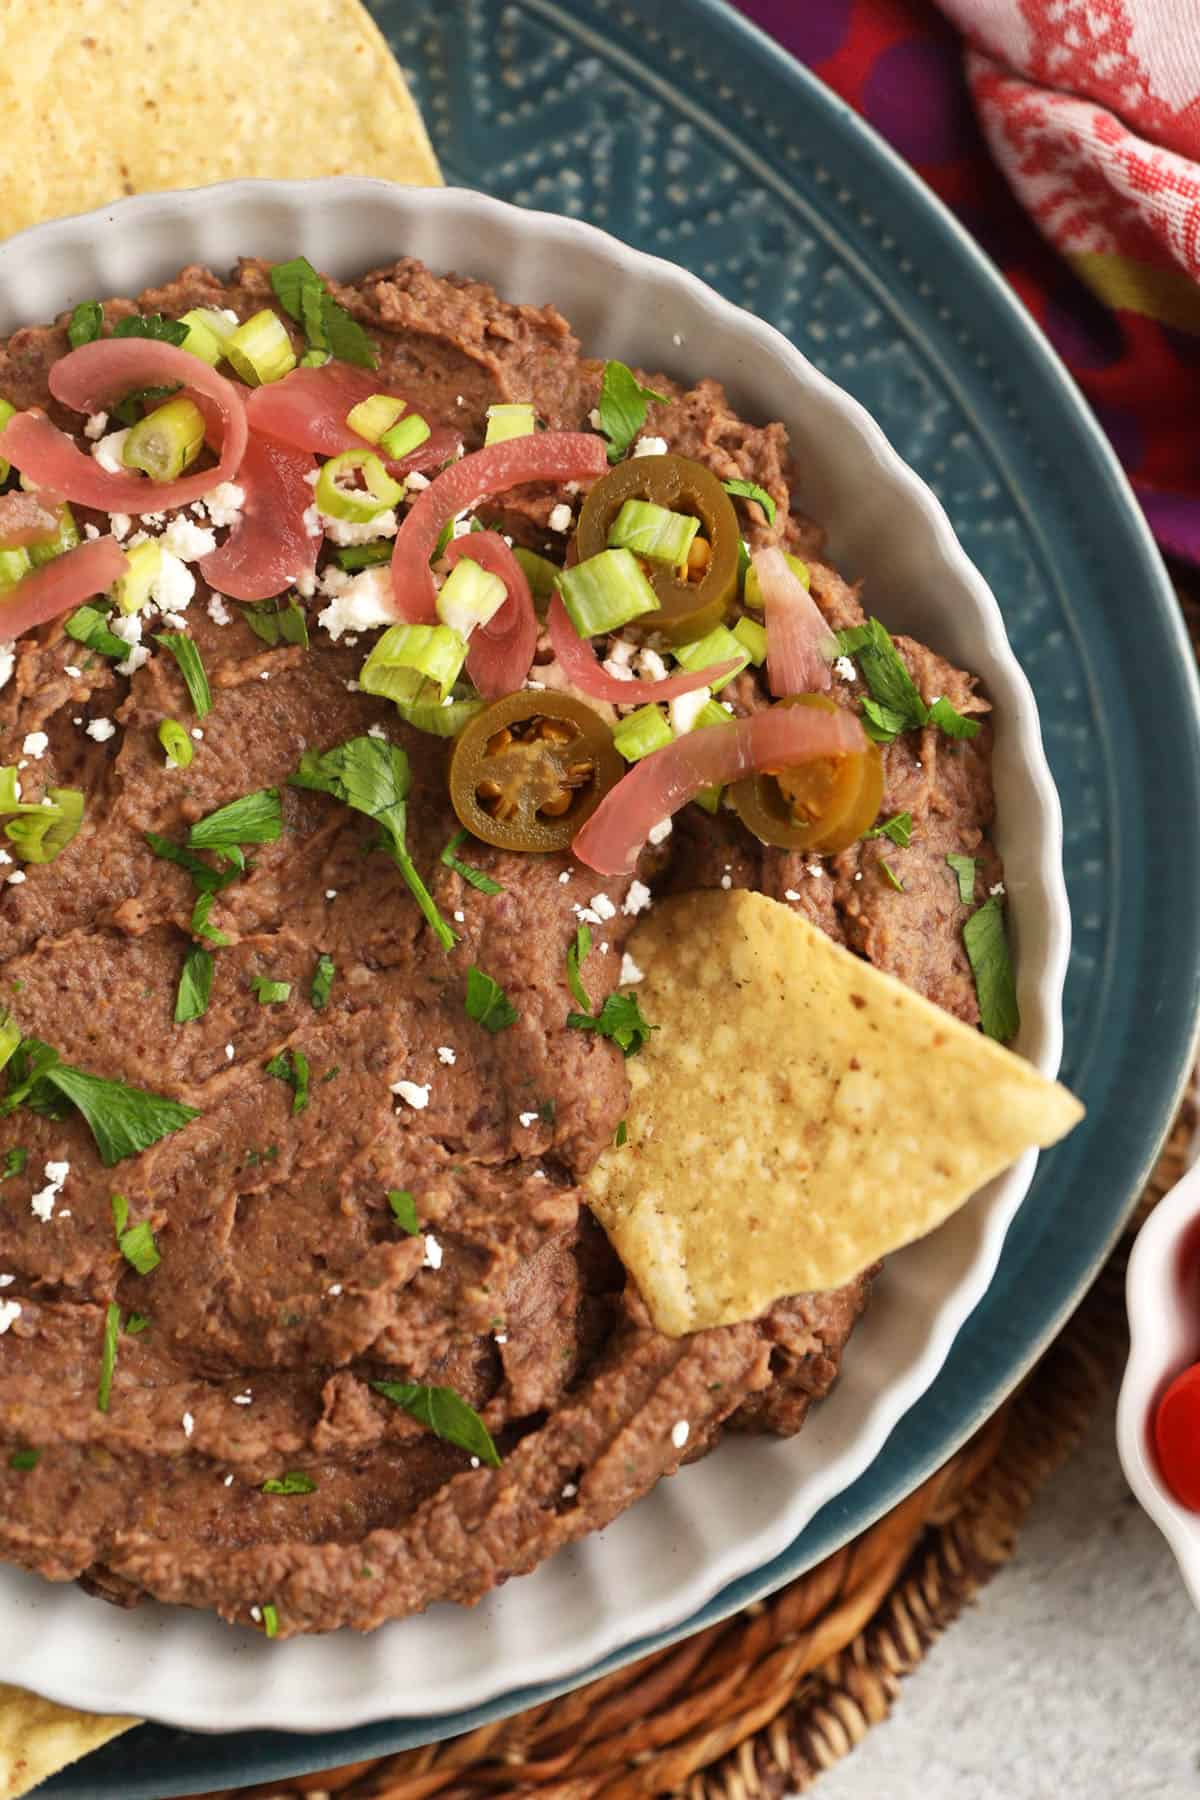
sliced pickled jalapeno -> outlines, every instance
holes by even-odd
[[[460,822],[477,837],[504,849],[541,852],[564,849],[626,768],[604,720],[583,702],[565,694],[524,690],[495,702],[470,722],[459,736],[450,762],[450,798]]]

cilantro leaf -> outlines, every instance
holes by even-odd
[[[946,862],[957,878],[960,901],[965,905],[972,905],[974,898],[976,871],[976,859],[965,855],[951,853],[946,856]]]
[[[22,1173],[28,1164],[28,1151],[21,1147],[13,1147],[6,1152],[4,1159],[3,1168],[0,1172],[0,1183]]]
[[[410,1190],[394,1190],[388,1190],[387,1197],[389,1206],[396,1221],[409,1236],[418,1235],[420,1229],[417,1216],[415,1197]]]
[[[161,1260],[150,1224],[146,1221],[141,1221],[137,1225],[121,1231],[118,1236],[118,1244],[123,1256],[139,1274],[146,1275],[158,1267]]]
[[[304,1052],[284,1050],[268,1060],[264,1067],[268,1074],[290,1086],[293,1091],[292,1112],[294,1116],[304,1111],[309,1103],[310,1066]]]
[[[127,1335],[137,1335],[145,1331],[149,1326],[151,1322],[149,1317],[132,1311],[127,1317],[124,1328]]]
[[[267,976],[252,976],[249,981],[255,992],[260,1006],[284,1003],[290,999],[292,988],[292,983],[285,981],[276,980]]]
[[[946,735],[957,739],[970,739],[975,737],[980,729],[980,721],[963,716],[955,709],[949,700],[943,696],[935,700],[928,709],[928,722],[934,725]]]
[[[122,1193],[113,1193],[110,1198],[110,1204],[114,1225],[114,1232],[118,1242],[123,1231],[127,1228],[128,1220],[128,1201]]]
[[[317,1485],[309,1476],[300,1471],[287,1471],[282,1478],[270,1478],[263,1482],[261,1490],[264,1494],[289,1496],[310,1494],[316,1491]]]
[[[215,966],[212,952],[200,946],[193,946],[186,954],[179,980],[174,1015],[174,1023],[190,1022],[203,1016],[208,1006]]]
[[[619,1148],[624,1147],[628,1140],[627,1120],[623,1119],[618,1122],[613,1140],[613,1148]]]
[[[863,834],[866,840],[886,837],[900,848],[908,848],[911,841],[913,822],[911,814],[906,811],[902,811],[883,823],[873,827]]]
[[[1011,1039],[1019,1029],[1020,1017],[1002,907],[997,897],[991,897],[964,923],[963,938],[974,976],[982,1028],[985,1034],[1001,1042]]]
[[[378,367],[378,355],[366,332],[334,299],[313,267],[303,256],[273,266],[270,276],[272,288],[282,307],[304,329],[310,350],[329,353],[340,360],[370,369]]]
[[[282,642],[306,648],[309,644],[306,614],[293,597],[289,595],[245,606],[241,609],[243,617],[255,635],[272,648]]]
[[[215,869],[192,852],[155,833],[147,831],[144,835],[148,845],[156,855],[179,866],[189,873],[200,896],[210,896],[222,890],[238,878],[240,870],[235,866],[223,871]],[[194,911],[192,928],[207,936],[201,925],[197,925]],[[202,922],[207,920],[206,912],[202,917]]]
[[[111,334],[116,338],[137,337],[161,341],[177,346],[182,345],[188,334],[188,328],[179,321],[169,319],[160,313],[146,315],[131,315],[118,321]]]
[[[20,1449],[12,1452],[8,1460],[8,1467],[14,1471],[29,1471],[35,1468],[40,1458],[41,1452],[36,1449]]]
[[[333,960],[327,953],[319,953],[311,982],[310,1001],[314,1010],[323,1010],[328,1003],[336,970]]]
[[[215,895],[213,891],[202,891],[196,901],[191,914],[190,927],[193,933],[218,946],[226,946],[229,941],[228,936],[209,923],[209,916]]]
[[[875,706],[869,701],[864,702],[863,711],[869,722],[868,731],[881,742],[889,742],[902,731],[923,726],[928,719],[928,710],[888,632],[878,619],[872,617],[862,626],[836,633],[840,653],[856,657]]]
[[[888,861],[880,857],[879,866],[890,884],[896,891],[905,892],[904,884]]]
[[[607,997],[599,1014],[576,1012],[568,1014],[567,1027],[595,1032],[614,1041],[627,1057],[636,1054],[658,1027],[650,1025],[643,1018],[636,995],[625,995],[613,993]]]
[[[457,848],[469,835],[464,827],[451,840],[440,855],[440,861],[478,891],[490,895],[498,894],[504,891],[502,885],[477,868],[459,859],[456,854]]]
[[[488,1031],[495,1034],[512,1025],[520,1014],[508,999],[499,983],[475,965],[471,965],[468,972],[465,1009],[469,1017],[481,1024]]]
[[[372,1381],[371,1386],[429,1428],[437,1436],[456,1445],[490,1466],[499,1468],[501,1460],[491,1436],[478,1413],[451,1388],[400,1382]]]
[[[171,653],[177,662],[197,718],[205,718],[212,710],[212,690],[196,645],[186,632],[155,632],[155,642]]]
[[[369,735],[352,739],[326,752],[306,751],[296,772],[289,778],[291,785],[326,793],[377,821],[384,835],[382,845],[399,869],[422,914],[444,948],[450,950],[457,939],[440,914],[406,847],[407,799],[412,781],[407,756],[401,747]]]
[[[101,1355],[101,1368],[97,1391],[97,1409],[106,1414],[109,1410],[112,1385],[116,1362],[118,1336],[120,1328],[120,1313],[117,1305],[111,1302],[107,1305]]]
[[[141,419],[148,404],[165,399],[181,390],[182,384],[177,382],[134,390],[112,409],[112,416],[125,425],[132,426]]]
[[[122,661],[128,658],[132,646],[111,631],[107,624],[105,611],[95,605],[85,604],[76,610],[64,623],[64,629],[69,636],[97,653]]]
[[[615,463],[625,455],[645,423],[649,402],[653,400],[667,403],[668,397],[640,384],[629,367],[620,361],[610,360],[605,363],[598,409],[601,431],[609,440],[607,452],[609,461]]]
[[[724,490],[732,496],[752,500],[758,503],[766,515],[768,526],[774,526],[776,514],[776,504],[772,496],[756,483],[740,479],[734,479],[723,483]]]
[[[102,334],[103,320],[103,308],[97,300],[79,302],[73,310],[67,328],[68,339],[72,348],[78,348],[99,338]]]
[[[590,953],[592,942],[590,929],[586,923],[580,923],[576,930],[575,937],[566,954],[567,982],[571,993],[578,1007],[589,1015],[592,1011],[592,1002],[582,981],[581,966]]]
[[[106,1167],[146,1149],[200,1115],[199,1110],[118,1081],[107,1080],[60,1061],[56,1052],[38,1040],[26,1039],[22,1046],[23,1056],[16,1076],[17,1057],[9,1068],[10,1087],[0,1106],[0,1115],[10,1112],[21,1102],[51,1117],[65,1116],[55,1105],[59,1097],[79,1109],[91,1130],[102,1161]]]
[[[192,849],[213,848],[228,854],[242,844],[275,842],[282,834],[282,818],[278,789],[266,788],[241,797],[218,809],[193,825],[189,833],[188,844]]]

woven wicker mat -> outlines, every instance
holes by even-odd
[[[1022,1388],[946,1466],[862,1536],[770,1598],[688,1640],[546,1704],[440,1744],[279,1784],[206,1796],[204,1800],[290,1800],[336,1794],[340,1800],[476,1800],[503,1794],[519,1800],[624,1800],[665,1794],[688,1800],[768,1800],[806,1789],[890,1711],[902,1678],[1011,1553],[1034,1494],[1072,1450],[1125,1356],[1124,1276],[1128,1235],[1071,1323]],[[1182,1110],[1141,1203],[1135,1225],[1182,1173],[1196,1118],[1190,1098]]]

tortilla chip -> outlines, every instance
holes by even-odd
[[[0,1684],[0,1800],[17,1800],[58,1771],[140,1723],[138,1719],[78,1713],[17,1688]]]
[[[672,1336],[755,1317],[781,1296],[840,1287],[883,1256],[934,1229],[980,1187],[1032,1146],[1047,1146],[1066,1134],[1084,1114],[1076,1098],[1021,1059],[842,948],[789,908],[757,893],[709,891],[660,902],[631,937],[630,953],[646,974],[636,993],[646,1020],[660,1028],[628,1066],[632,1092],[625,1147],[607,1150],[584,1182],[585,1193],[661,1331]]]
[[[358,0],[241,0],[190,0],[186,7],[163,6],[162,0],[40,0],[7,13],[0,64],[0,106],[10,147],[21,146],[0,169],[0,236],[49,218],[99,207],[125,195],[248,177],[294,178],[344,174],[378,176],[406,184],[439,184],[441,177],[425,128],[385,40]]]

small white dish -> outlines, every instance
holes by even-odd
[[[1194,1166],[1159,1203],[1140,1232],[1130,1257],[1126,1282],[1126,1301],[1132,1342],[1118,1401],[1116,1429],[1119,1457],[1129,1485],[1146,1512],[1158,1526],[1173,1551],[1194,1604],[1200,1609],[1200,1513],[1183,1506],[1169,1490],[1160,1472],[1153,1441],[1153,1418],[1156,1404],[1173,1377],[1200,1359],[1200,1162]]]
[[[979,675],[996,708],[994,773],[1022,1022],[1017,1048],[1048,1076],[1058,1071],[1070,922],[1062,868],[1062,821],[1031,688],[1010,647],[997,601],[959,544],[943,508],[866,412],[772,328],[670,263],[639,253],[582,221],[524,210],[466,190],[401,188],[378,180],[340,178],[306,182],[245,182],[129,199],[101,211],[32,228],[0,245],[0,332],[47,319],[87,297],[135,294],[192,261],[225,271],[244,253],[280,260],[302,252],[320,269],[350,278],[404,254],[492,282],[507,299],[558,305],[590,353],[688,377],[719,376],[746,418],[786,422],[804,479],[795,502],[828,525],[831,555],[851,580],[863,576],[887,625],[920,638]],[[125,1613],[83,1593],[0,1565],[0,1681],[20,1682],[61,1702],[103,1712],[137,1713],[196,1730],[334,1731],[394,1716],[454,1713],[515,1689],[565,1678],[633,1642],[681,1623],[724,1586],[780,1554],[824,1504],[867,1469],[900,1419],[936,1378],[963,1323],[987,1289],[1037,1160],[1031,1152],[931,1236],[892,1258],[849,1348],[837,1386],[794,1440],[738,1437],[660,1486],[601,1533],[496,1591],[472,1611],[443,1605],[375,1632],[273,1643],[202,1613],[147,1604]]]

